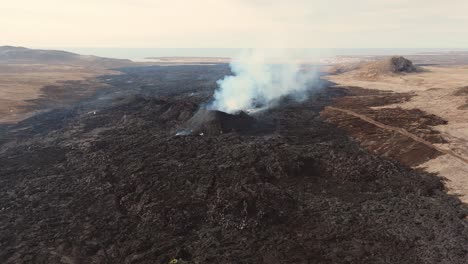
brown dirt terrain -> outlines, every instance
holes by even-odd
[[[122,69],[126,74],[106,77],[111,88],[103,90],[94,98],[73,106],[44,113],[3,129],[0,151],[0,263],[166,263],[175,259],[180,263],[451,263],[465,263],[468,256],[468,237],[467,208],[455,197],[447,195],[439,178],[433,175],[412,170],[396,162],[382,158],[361,148],[340,129],[322,119],[320,112],[335,98],[350,94],[342,88],[330,88],[316,91],[305,101],[298,103],[286,101],[278,107],[253,116],[257,121],[271,124],[268,130],[234,132],[209,135],[175,136],[176,131],[185,127],[201,105],[211,98],[217,80],[226,74],[227,65],[203,66],[150,67]],[[437,134],[423,132],[425,125],[412,125],[405,128],[429,140],[437,140]],[[218,115],[215,120],[230,127],[238,118]],[[428,125],[445,121],[421,114]],[[375,118],[383,122],[392,116],[376,114]],[[357,90],[363,97],[368,91]]]
[[[49,107],[55,107],[57,103],[61,102],[63,104],[77,101],[91,95],[99,89],[106,87],[103,83],[95,80],[96,76],[107,74],[117,74],[117,72],[108,70],[69,65],[22,64],[0,64],[0,124],[4,124],[15,123],[26,118],[47,107],[44,103],[48,100],[56,103]]]
[[[96,80],[96,77],[102,75],[117,74],[119,72],[108,70],[121,67],[127,67],[139,65],[129,60],[124,60],[81,55],[69,52],[56,50],[42,50],[8,46],[0,46],[0,124],[9,124],[17,122],[44,110],[78,101],[93,94],[100,89],[106,87],[102,82]],[[68,82],[63,86],[61,82]],[[47,105],[48,100],[52,105]]]
[[[468,203],[468,164],[464,161],[468,159],[468,110],[466,106],[468,98],[463,94],[468,83],[468,67],[464,65],[438,66],[424,66],[424,70],[416,73],[402,73],[398,75],[381,75],[374,79],[361,79],[355,77],[359,72],[353,71],[341,74],[327,76],[326,78],[341,86],[360,87],[367,90],[377,90],[383,92],[392,92],[396,94],[411,94],[411,99],[398,102],[381,103],[381,106],[370,106],[362,105],[363,111],[393,112],[399,109],[407,113],[415,112],[414,122],[418,122],[416,117],[422,115],[417,113],[423,111],[423,115],[436,116],[447,122],[438,124],[434,123],[429,124],[429,129],[439,134],[445,141],[435,141],[427,140],[433,145],[432,149],[436,149],[444,155],[439,155],[419,165],[418,168],[435,173],[446,179],[446,185],[451,193],[459,195],[464,202]],[[405,123],[398,122],[398,120],[389,120],[384,124],[398,128],[405,128]],[[362,101],[358,103],[354,96],[349,99],[356,102],[355,108],[360,108]],[[384,139],[381,143],[386,144]],[[427,149],[427,153],[432,152]]]

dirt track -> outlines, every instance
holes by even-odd
[[[397,132],[404,136],[408,137],[429,147],[442,153],[450,155],[460,160],[460,161],[468,164],[468,159],[467,159],[451,150],[445,149],[440,148],[418,136],[413,134],[402,128],[386,125],[382,123],[376,121],[364,115],[355,112],[350,110],[338,108],[330,106],[326,106],[325,110],[330,110],[343,112],[348,114],[359,118],[363,120],[380,128],[388,130]]]
[[[395,93],[364,89],[356,87],[346,87],[346,96],[335,99],[331,106],[325,108],[321,115],[329,121],[346,130],[351,136],[359,141],[363,147],[381,155],[401,162],[409,166],[417,166],[426,162],[443,154],[433,145],[446,142],[439,132],[435,131],[433,126],[446,124],[446,121],[434,115],[430,115],[419,110],[406,110],[399,108],[378,108],[384,105],[393,104],[411,100],[411,95],[404,93]],[[338,112],[337,109],[344,109]]]

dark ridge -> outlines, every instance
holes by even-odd
[[[253,128],[256,120],[244,112],[240,111],[239,113],[234,114],[230,114],[223,112],[215,110],[211,110],[199,109],[192,118],[188,120],[187,125],[187,129],[191,131],[195,134],[220,135],[219,134],[234,132],[246,132]]]
[[[92,67],[109,68],[125,67],[134,65],[134,63],[130,60],[106,58],[88,55],[82,55],[70,52],[58,50],[51,50],[31,49],[22,47],[4,46],[0,46],[0,63],[6,63],[13,64],[17,63],[21,64],[26,63],[51,64],[62,64],[79,65]]]

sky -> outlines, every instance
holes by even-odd
[[[0,0],[0,45],[12,45],[39,48],[69,47],[118,48],[468,48],[468,0],[283,0],[89,0]]]

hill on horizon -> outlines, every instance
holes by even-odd
[[[335,74],[339,74],[344,73],[351,72],[355,73],[357,78],[372,79],[387,75],[395,75],[411,73],[420,72],[425,70],[422,67],[414,65],[412,61],[402,56],[390,56],[392,57],[380,58],[374,61],[368,61],[355,63],[341,64],[335,66],[331,69],[330,73]]]
[[[53,50],[31,49],[23,47],[7,46],[0,46],[0,64],[64,64],[102,68],[111,68],[131,66],[135,63],[132,60],[107,58],[90,55],[82,55],[70,52],[58,50]]]

